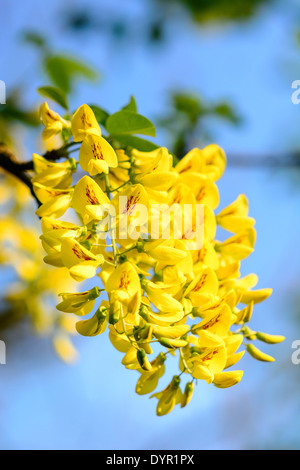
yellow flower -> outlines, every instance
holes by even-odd
[[[205,204],[209,206],[213,211],[219,204],[219,200],[220,200],[218,188],[216,184],[209,178],[205,175],[197,173],[188,173],[190,172],[180,175],[180,182],[190,187],[193,193],[198,204]]]
[[[203,320],[192,328],[193,333],[197,333],[200,330],[208,331],[220,337],[220,338],[224,338],[227,334],[233,322],[231,312],[229,307],[225,304],[213,310],[205,316]]]
[[[33,158],[34,168],[36,175],[32,180],[33,183],[39,183],[46,186],[54,188],[58,187],[62,189],[66,188],[71,185],[72,179],[72,174],[76,169],[76,164],[75,160],[71,159],[64,162],[58,163],[54,162],[50,162],[43,157],[33,153]]]
[[[59,133],[65,128],[70,127],[70,123],[60,117],[58,113],[55,112],[50,109],[46,101],[40,108],[40,117],[45,127],[43,134],[43,140],[47,140]]]
[[[69,269],[69,273],[76,281],[80,282],[86,279],[93,278],[96,274],[97,268],[103,263],[104,259],[102,255],[95,255],[75,240],[68,238],[62,240],[61,245],[61,256],[63,264]]]
[[[71,196],[73,191],[74,190],[69,188],[65,189],[59,189],[47,186],[44,185],[40,183],[34,182],[33,184],[33,188],[36,195],[39,200],[43,204],[50,202],[51,202],[57,198],[65,196]]]
[[[192,382],[188,382],[186,385],[184,392],[182,395],[181,404],[181,408],[182,408],[188,405],[192,398],[194,390],[194,383]]]
[[[248,344],[246,348],[248,353],[254,358],[259,361],[266,362],[274,362],[275,360],[273,357],[260,351],[257,347],[252,344]]]
[[[192,301],[193,306],[200,306],[208,299],[210,295],[217,295],[218,291],[218,279],[213,269],[208,267],[202,270],[189,285],[183,294],[187,297]]]
[[[136,388],[136,392],[140,395],[148,394],[155,390],[158,384],[159,379],[164,375],[165,371],[165,366],[164,364],[166,360],[166,354],[160,353],[157,358],[152,361],[151,364],[152,367],[150,371],[143,371],[137,383]]]
[[[189,330],[190,329],[189,325],[180,325],[176,326],[155,326],[153,329],[153,334],[156,338],[160,339],[162,337],[172,339],[176,339],[180,338],[186,334]]]
[[[70,207],[72,199],[72,191],[65,191],[61,193],[57,192],[57,195],[50,199],[46,202],[42,204],[36,212],[36,216],[37,215],[42,218],[47,217],[58,218],[62,216],[67,210]]]
[[[67,335],[60,333],[61,334],[57,334],[53,339],[53,342],[55,350],[58,355],[62,360],[68,364],[73,364],[77,362],[78,358],[78,353]]]
[[[69,131],[62,133],[66,147],[81,141],[77,164],[75,151],[73,159],[58,163],[34,154],[33,190],[42,204],[37,213],[42,219],[41,243],[46,253],[45,262],[61,269],[58,274],[63,280],[67,273],[78,282],[93,278],[94,286],[101,280],[107,298],[95,312],[94,305],[102,290],[97,287],[77,293],[71,293],[68,284],[57,307],[53,330],[56,351],[69,363],[75,358],[72,344],[66,335],[72,329],[63,323],[60,311],[86,317],[76,322],[76,330],[81,336],[91,337],[101,334],[108,328],[111,344],[123,354],[122,363],[128,370],[136,370],[141,374],[135,390],[140,395],[154,392],[165,370],[165,361],[171,356],[177,357],[180,376],[175,375],[169,385],[162,391],[153,395],[158,399],[157,412],[159,416],[167,414],[178,404],[185,408],[192,398],[195,380],[203,380],[220,388],[232,387],[242,379],[243,371],[226,371],[239,362],[246,351],[260,361],[275,360],[248,342],[257,340],[272,344],[282,342],[283,336],[254,331],[247,325],[253,317],[254,305],[270,296],[272,289],[255,289],[258,279],[254,273],[241,277],[241,262],[254,251],[256,238],[255,221],[250,215],[247,197],[240,194],[235,201],[216,215],[215,211],[220,201],[219,189],[216,183],[223,173],[226,165],[226,157],[222,149],[214,144],[201,149],[194,148],[173,168],[173,157],[165,147],[149,152],[143,152],[121,144],[115,134],[104,139],[94,113],[89,106],[83,105],[73,114],[71,126],[73,141]],[[2,252],[0,261],[14,260],[17,272],[23,282],[34,283],[40,268],[39,261],[14,253],[13,246],[18,245],[21,251],[35,245],[20,228],[0,223],[0,243],[9,244]],[[27,291],[26,307],[35,320],[36,328],[42,331],[49,327],[42,305],[36,301],[36,285]],[[45,103],[43,108],[44,136],[50,137],[71,125],[48,109]],[[232,233],[225,241],[215,240],[218,226]],[[183,394],[180,389],[181,373],[190,376]],[[151,361],[152,344],[158,350],[157,357]],[[68,211],[66,220],[56,220]],[[54,290],[56,280],[54,275],[50,280]],[[158,351],[167,347],[166,354]],[[72,187],[73,173],[76,181]]]
[[[243,376],[243,371],[232,371],[230,372],[225,372],[219,373],[214,375],[214,382],[213,380],[214,385],[218,388],[228,388],[237,384],[240,382]]]
[[[204,348],[204,352],[198,355],[191,358],[194,367],[193,370],[193,376],[194,378],[207,381],[207,383],[211,383],[214,379],[215,374],[222,372],[226,365],[227,355],[225,345],[220,342],[218,346]]]
[[[151,247],[152,243],[146,244],[144,248],[145,252],[155,259],[157,261],[156,270],[160,270],[168,266],[177,265],[187,257],[187,253],[183,250],[161,244],[159,246],[155,246]]]
[[[184,157],[178,162],[175,168],[177,172],[181,175],[185,173],[200,173],[203,171],[204,165],[204,161],[203,154],[201,150],[197,148],[194,148]]]
[[[155,306],[159,310],[166,313],[167,312],[169,313],[174,312],[179,313],[183,311],[182,304],[181,306],[180,302],[173,298],[173,296],[165,292],[155,284],[150,281],[144,283],[143,287],[146,293],[148,298]]]
[[[241,302],[245,304],[248,304],[252,302],[255,304],[259,303],[265,300],[272,294],[273,290],[269,288],[264,288],[266,289],[253,290],[243,291],[241,295]]]
[[[202,150],[205,162],[205,166],[203,172],[208,176],[214,181],[216,181],[223,175],[226,165],[226,156],[224,150],[215,144],[211,144],[206,147]]]
[[[98,287],[89,290],[81,293],[63,293],[59,295],[62,297],[62,302],[58,304],[56,308],[60,311],[68,313],[75,313],[80,316],[88,315],[93,308],[95,301],[95,299],[99,297],[100,291]]]
[[[74,192],[72,199],[72,206],[76,212],[80,215],[85,225],[95,218],[92,214],[92,208],[94,205],[96,210],[99,205],[110,204],[110,201],[106,195],[95,181],[91,177],[85,176],[79,180],[75,187]],[[89,207],[89,214],[86,210],[87,206]]]
[[[118,165],[118,159],[116,154],[114,150],[108,142],[102,137],[98,135],[88,134],[84,139],[80,149],[79,156],[79,163],[83,170],[87,172],[92,176],[103,173],[108,174],[109,172],[109,168],[116,168]]]
[[[109,294],[114,293],[115,298],[127,305],[130,304],[129,303],[140,290],[140,280],[136,271],[129,261],[125,263],[120,265],[119,265],[117,269],[113,271],[113,272],[107,281],[105,285],[106,292]]]
[[[84,140],[86,136],[90,135],[101,136],[101,131],[98,123],[92,110],[88,105],[84,104],[77,110],[73,117],[71,127],[72,125],[72,130],[74,142],[80,142]]]
[[[226,157],[224,151],[217,145],[213,144],[208,146],[201,150],[197,148],[192,150],[181,160],[180,160],[176,166],[176,170],[179,174],[190,173],[201,173],[206,175],[214,181],[218,180],[222,175],[225,169],[226,163]]]
[[[165,191],[171,188],[176,182],[178,178],[177,172],[173,169],[172,162],[173,160],[167,149],[163,148],[151,153],[150,157],[146,157],[142,158],[142,154],[140,151],[139,155],[144,165],[140,165],[140,170],[135,176],[135,182],[140,184],[147,188],[149,188],[158,191]],[[147,158],[149,163],[145,165]]]
[[[256,233],[253,228],[249,228],[231,237],[222,243],[218,243],[216,246],[217,251],[222,254],[230,257],[235,260],[242,260],[246,258],[254,251],[254,247],[256,239]]]
[[[285,337],[281,335],[271,335],[266,333],[260,332],[256,332],[256,338],[259,340],[268,344],[277,344],[283,342],[285,339]]]
[[[224,340],[227,352],[227,360],[225,368],[226,369],[233,366],[234,365],[240,360],[241,360],[245,353],[245,351],[243,351],[236,353],[236,352],[241,345],[243,341],[244,337],[242,334],[233,334],[235,335],[226,336],[228,337]]]
[[[219,213],[217,217],[217,221],[218,225],[231,232],[236,233],[242,232],[242,231],[252,227],[255,223],[255,219],[248,216],[249,208],[247,199],[245,195],[240,195],[233,203]]]
[[[92,337],[102,334],[106,330],[107,324],[107,310],[100,307],[91,319],[81,321],[76,323],[76,329],[79,334],[83,336],[87,336]]]
[[[150,398],[154,397],[158,398],[158,402],[156,412],[158,416],[162,416],[167,414],[171,412],[175,406],[177,404],[181,402],[182,393],[180,389],[180,379],[178,376],[174,376],[170,384],[161,392],[153,394]]]

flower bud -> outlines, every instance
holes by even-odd
[[[136,248],[139,253],[142,253],[144,250],[145,241],[141,240],[138,240],[136,244]]]
[[[272,335],[261,332],[257,332],[256,335],[257,339],[268,344],[277,344],[283,342],[285,339],[285,337],[280,335]]]
[[[88,240],[81,242],[80,244],[86,248],[86,249],[91,250],[91,246],[92,246],[90,241]]]
[[[241,380],[243,376],[243,371],[231,371],[229,372],[223,372],[215,374],[214,377],[213,384],[214,382],[215,387],[225,389],[223,388],[228,388],[233,386],[239,383]]]
[[[117,323],[120,319],[120,312],[121,314],[120,308],[120,304],[118,300],[115,300],[110,306],[109,319],[109,323],[113,325]]]
[[[137,352],[137,359],[140,365],[143,370],[148,371],[152,370],[152,367],[149,361],[148,360],[146,352],[142,349],[139,349]]]
[[[148,321],[149,319],[148,311],[149,311],[147,306],[146,305],[142,305],[140,309],[139,314],[145,321]]]
[[[160,339],[159,337],[159,342],[161,345],[166,347],[170,349],[174,349],[186,346],[188,343],[188,342],[183,340],[177,339],[173,339],[165,338],[161,337]]]
[[[185,390],[182,396],[181,403],[181,408],[185,407],[191,400],[193,394],[194,388],[194,383],[192,382],[188,382],[186,385]]]
[[[242,330],[245,337],[250,340],[254,340],[257,339],[256,332],[255,332],[249,328],[248,327],[244,327],[243,330]]]
[[[264,362],[273,362],[276,360],[271,356],[266,354],[261,351],[256,347],[252,344],[248,344],[246,348],[248,352],[251,356],[257,360]]]
[[[100,306],[96,312],[97,318],[98,316],[99,321],[105,321],[105,320],[107,317],[108,313],[108,309],[106,307],[102,306]]]

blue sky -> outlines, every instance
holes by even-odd
[[[11,448],[187,449],[299,447],[299,368],[291,363],[292,341],[300,338],[300,325],[296,321],[296,296],[299,290],[300,193],[294,171],[229,168],[220,182],[221,206],[228,204],[240,193],[246,193],[250,201],[250,211],[257,221],[258,240],[255,253],[244,263],[243,273],[255,272],[259,275],[261,287],[272,287],[275,294],[265,303],[256,307],[253,323],[254,328],[287,335],[286,343],[265,350],[275,355],[277,364],[264,365],[246,356],[241,363],[246,375],[238,387],[228,390],[219,390],[200,383],[192,403],[184,410],[177,410],[165,418],[155,417],[155,401],[134,394],[136,374],[123,368],[120,363],[122,355],[113,349],[104,335],[91,340],[77,339],[82,358],[78,365],[70,369],[56,359],[47,340],[29,338],[8,345],[8,365],[0,368],[1,387],[0,402],[0,448]],[[61,2],[54,0],[45,3],[34,0],[27,0],[26,7],[15,0],[3,0],[1,8],[5,19],[0,31],[1,57],[0,77],[10,89],[22,81],[25,104],[37,103],[40,99],[35,93],[36,87],[45,84],[37,65],[37,54],[20,42],[20,30],[31,29],[46,32],[55,50],[66,51],[89,61],[102,71],[102,81],[98,84],[79,84],[72,103],[74,108],[84,102],[95,102],[111,111],[117,110],[128,101],[130,95],[135,94],[141,112],[155,121],[158,115],[167,110],[169,90],[180,88],[201,93],[207,100],[229,99],[233,102],[244,119],[243,126],[237,129],[223,123],[215,123],[215,140],[229,153],[245,155],[283,154],[299,145],[300,107],[291,103],[291,83],[299,78],[299,52],[295,47],[294,33],[299,15],[296,1],[278,1],[275,6],[247,24],[198,28],[184,14],[167,23],[167,42],[161,47],[148,47],[142,39],[133,43],[117,43],[96,33],[75,37],[63,30],[57,12],[62,10]],[[89,8],[100,5],[104,16],[111,11],[139,21],[151,7],[149,1],[91,1],[83,2]],[[165,133],[158,130],[158,143],[167,145]],[[82,2],[63,2],[64,10]],[[31,139],[29,151],[35,151],[34,144]]]

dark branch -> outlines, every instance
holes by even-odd
[[[228,154],[228,166],[232,167],[249,168],[281,169],[298,168],[300,167],[300,152],[295,152],[279,155],[248,155],[238,154],[236,155],[232,154]]]
[[[63,158],[67,158],[70,156],[69,155],[65,148],[49,151],[47,151],[43,156],[46,160],[54,162]],[[30,161],[26,162],[18,162],[19,168],[22,171],[32,171],[34,170],[34,166],[33,161]]]
[[[32,195],[36,200],[40,207],[40,202],[36,196],[34,192],[33,187],[31,180],[29,176],[25,174],[26,168],[25,170],[26,164],[18,162],[15,157],[13,153],[6,147],[0,144],[0,167],[9,173],[17,178],[22,182],[29,188]]]
[[[32,183],[30,178],[25,172],[34,170],[34,166],[33,161],[23,162],[17,161],[13,153],[4,145],[0,144],[0,168],[4,169],[4,170],[17,178],[25,184],[29,188],[32,195],[40,206],[41,204],[34,192]],[[67,149],[68,145],[57,150],[48,151],[43,157],[49,161],[56,161],[69,156]]]

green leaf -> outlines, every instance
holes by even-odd
[[[88,80],[96,80],[98,77],[98,73],[92,68],[86,64],[73,58],[65,56],[47,56],[45,60],[45,70],[49,77],[55,85],[67,94],[71,92],[73,87],[74,81],[76,79],[79,77],[84,78]]]
[[[205,113],[205,109],[201,100],[200,96],[195,96],[191,94],[185,93],[176,93],[172,96],[174,108],[175,106],[176,111],[181,112],[186,114],[192,123],[196,123],[201,116]]]
[[[105,127],[105,125],[106,121],[109,116],[109,113],[103,109],[95,105],[89,105],[92,110],[93,111],[98,122]]]
[[[223,102],[225,103],[220,103],[216,106],[212,110],[214,114],[215,114],[219,117],[229,121],[233,123],[234,124],[239,124],[241,120],[239,116],[235,113],[234,109],[232,108],[230,104]]]
[[[297,45],[300,46],[300,29],[296,34]]]
[[[125,147],[131,147],[143,152],[149,152],[155,150],[160,147],[157,146],[157,145],[152,142],[135,136],[127,135],[116,135],[112,138],[115,140],[120,144]]]
[[[39,87],[37,91],[43,96],[49,98],[54,101],[65,109],[68,110],[68,104],[67,99],[65,95],[60,89],[50,86],[46,86],[44,87]]]
[[[9,102],[5,105],[0,107],[0,118],[2,118],[6,124],[9,122],[19,122],[28,126],[34,127],[40,125],[40,120],[38,114],[36,110],[32,111],[30,110],[26,111],[21,109],[17,106]]]
[[[116,113],[112,115],[107,119],[106,124],[106,129],[112,136],[117,135],[137,134],[148,135],[154,137],[156,136],[155,128],[151,121],[141,115],[131,111],[124,110]]]
[[[136,101],[134,97],[135,96],[131,96],[130,98],[130,102],[124,107],[123,106],[122,110],[126,110],[131,111],[137,113],[137,106]]]
[[[39,48],[45,48],[46,46],[46,41],[44,37],[34,32],[28,31],[24,33],[23,38],[24,41],[34,45],[38,47]]]

